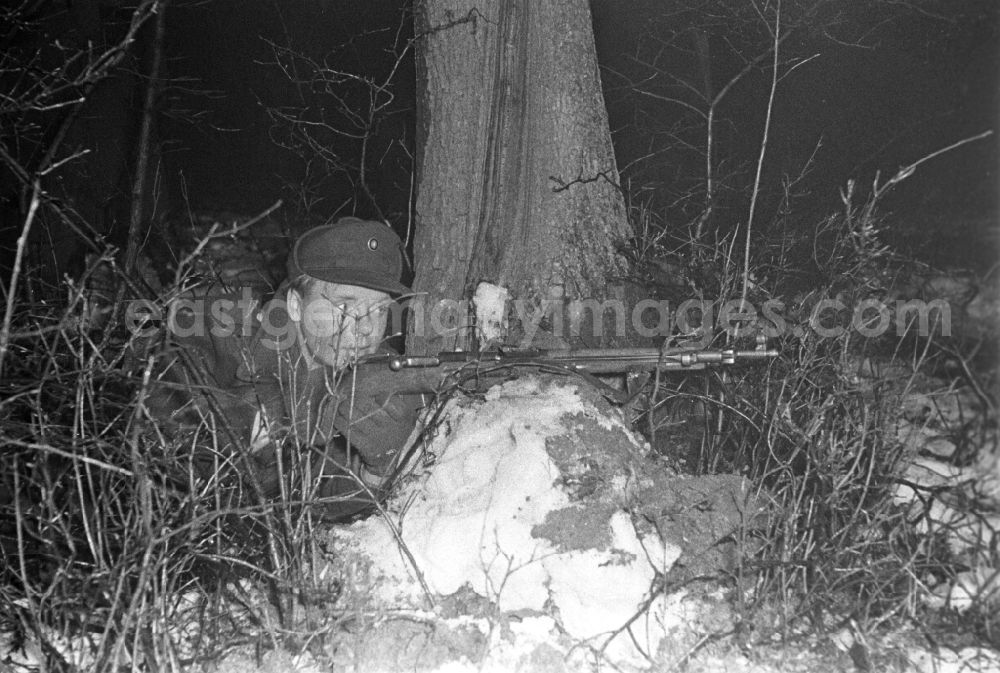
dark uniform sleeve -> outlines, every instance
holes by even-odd
[[[366,466],[374,472],[381,473],[388,469],[416,427],[420,411],[424,405],[423,395],[400,392],[394,387],[393,372],[375,367],[364,367],[359,369],[352,368],[344,371],[338,386],[339,400],[333,422],[334,427],[359,453]]]

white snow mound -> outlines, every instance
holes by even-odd
[[[560,469],[546,450],[546,439],[567,435],[567,428],[581,415],[605,429],[623,433],[640,453],[644,447],[618,416],[597,409],[580,391],[575,380],[544,381],[536,378],[523,378],[489,389],[483,401],[451,400],[444,411],[441,431],[427,449],[437,459],[405,485],[387,505],[387,516],[370,518],[336,531],[341,556],[355,556],[351,568],[363,567],[374,601],[386,607],[418,606],[425,598],[421,583],[435,596],[447,596],[466,586],[496,604],[502,612],[523,611],[552,616],[572,639],[588,640],[609,659],[636,666],[647,662],[634,645],[652,657],[667,627],[662,601],[648,601],[656,571],[666,572],[680,555],[680,549],[649,532],[640,538],[627,512],[607,506],[606,548],[560,550],[549,539],[532,537],[532,528],[544,521],[549,512],[587,506],[587,501],[573,502],[562,485]]]

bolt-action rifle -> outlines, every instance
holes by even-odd
[[[386,367],[394,373],[389,379],[396,392],[423,393],[436,391],[449,384],[492,379],[514,371],[531,370],[554,373],[575,373],[592,379],[592,375],[633,374],[679,371],[695,371],[713,367],[731,366],[747,361],[771,360],[779,355],[778,351],[761,344],[753,350],[678,348],[561,349],[551,350],[529,349],[503,349],[481,352],[444,352],[431,356],[395,355],[375,355],[360,361],[357,367]]]

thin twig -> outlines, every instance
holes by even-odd
[[[47,444],[28,442],[4,435],[0,435],[0,441],[9,445],[56,455],[73,460],[86,463],[107,471],[117,473],[129,477],[135,477],[133,472],[124,468],[78,453],[74,453],[62,450]]]
[[[901,167],[893,177],[886,183],[880,187],[878,184],[878,176],[876,175],[873,194],[876,199],[881,196],[890,188],[914,174],[918,166],[936,157],[969,143],[988,137],[993,134],[993,130],[988,130],[974,136],[968,137],[931,153],[906,166]]]
[[[20,235],[17,241],[17,247],[10,282],[8,286],[5,311],[2,329],[0,329],[0,378],[2,378],[5,357],[9,347],[11,325],[15,306],[19,279],[30,233],[38,211],[41,190],[40,181],[37,177],[32,184],[32,195],[28,212]]]
[[[772,70],[772,76],[764,128],[763,133],[752,194],[746,231],[746,241],[744,253],[741,298],[741,311],[744,307],[747,298],[749,283],[751,238],[765,155],[767,147],[769,132],[778,80],[781,19],[781,1],[777,0],[775,18]]]

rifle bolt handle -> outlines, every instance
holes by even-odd
[[[408,356],[390,359],[389,366],[392,371],[398,371],[405,368],[416,368],[437,367],[442,363],[439,358],[435,356]]]

